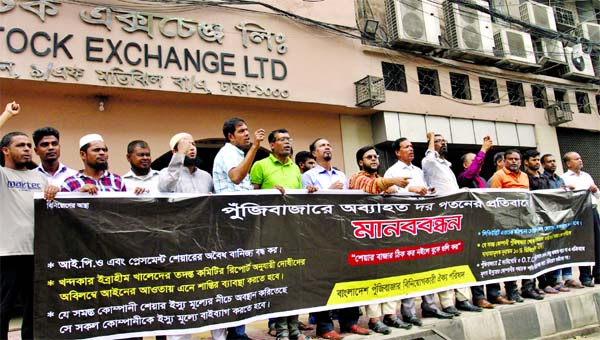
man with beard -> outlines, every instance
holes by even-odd
[[[348,180],[344,173],[332,167],[332,147],[328,140],[321,138],[317,138],[309,147],[310,151],[315,158],[317,163],[314,168],[304,173],[302,176],[303,187],[308,189],[311,186],[323,191],[327,189],[333,190],[348,189]],[[338,318],[341,331],[362,335],[369,335],[370,331],[358,325],[359,313],[359,307],[350,307],[338,310]],[[317,335],[325,339],[338,340],[342,338],[339,333],[335,331],[333,322],[329,311],[322,311],[314,313],[314,315],[317,326]]]
[[[399,187],[395,187],[398,193],[411,193],[423,196],[429,193],[435,193],[435,188],[429,188],[425,180],[423,172],[421,169],[412,164],[414,157],[414,148],[412,142],[406,138],[402,137],[393,142],[392,147],[398,161],[385,172],[384,178],[403,177],[410,178],[408,184],[405,188]],[[434,317],[442,319],[452,319],[454,315],[441,311],[435,302],[435,298],[433,294],[425,294],[422,298],[421,308],[423,317]],[[406,298],[401,300],[401,313],[404,321],[412,324],[416,326],[422,326],[422,321],[417,316],[416,311],[415,298]]]
[[[490,188],[519,189],[528,189],[530,188],[528,175],[520,170],[521,162],[521,153],[516,149],[510,149],[505,152],[504,163],[504,168],[496,172],[490,180]],[[523,297],[539,300],[545,298],[535,291],[533,285],[533,280],[529,279],[522,279],[521,296],[517,290],[517,285],[515,281],[509,281],[505,282],[505,288],[507,297],[510,301],[523,302]],[[499,297],[499,284],[491,284],[496,286],[493,293],[488,292],[488,296],[494,300],[493,297]]]
[[[62,184],[61,191],[66,192],[87,192],[91,195],[95,195],[99,192],[126,192],[126,187],[121,177],[108,171],[108,149],[102,137],[98,134],[89,134],[82,137],[79,142],[80,150],[80,156],[84,165],[84,169],[79,171],[76,175],[66,178],[64,183]]]
[[[159,174],[158,189],[162,192],[189,193],[201,193],[206,194],[213,191],[213,186],[212,179],[209,173],[196,167],[196,162],[195,162],[197,151],[193,137],[187,133],[178,133],[172,137],[169,144],[172,150],[173,155],[167,168],[162,169]]]
[[[145,193],[158,193],[158,178],[159,172],[151,168],[151,152],[147,142],[140,140],[134,140],[128,144],[126,158],[130,164],[130,170],[123,176],[123,180],[129,191],[133,191],[137,196]]]
[[[585,287],[582,284],[573,278],[572,267],[568,267],[549,272],[545,276],[546,282],[554,288],[560,291],[567,291],[564,289],[575,288],[581,289]],[[542,175],[548,179],[548,182],[551,189],[566,189],[573,190],[574,186],[567,187],[563,179],[559,176],[556,173],[557,166],[555,157],[551,154],[544,154],[541,158],[541,164],[544,170]]]
[[[258,129],[254,134],[254,141],[250,142],[250,135],[248,127],[245,121],[239,118],[231,118],[224,122],[223,129],[223,134],[227,142],[219,151],[215,157],[213,168],[213,181],[215,194],[221,193],[253,190],[254,188],[250,180],[249,172],[257,152],[261,143],[265,137],[264,129]],[[226,338],[232,340],[247,340],[249,338],[245,331],[245,326],[228,327]],[[212,336],[214,340],[220,340],[225,338],[225,329],[212,330]],[[245,156],[243,149],[250,147]],[[237,244],[232,246],[237,248]]]
[[[298,166],[299,167],[302,174],[307,171],[311,169],[316,165],[316,161],[314,157],[310,152],[306,151],[301,151],[296,154],[295,158],[295,162]]]
[[[33,286],[34,264],[33,257],[34,219],[34,203],[33,196],[34,192],[45,191],[45,199],[52,200],[59,188],[47,184],[46,176],[35,170],[28,170],[32,157],[32,143],[26,134],[19,132],[10,132],[2,137],[0,144],[0,199],[2,203],[0,207],[0,236],[0,302],[0,339],[7,339],[11,315],[20,295],[24,307],[21,334],[21,339],[33,339]],[[0,117],[0,128],[10,118],[18,114],[20,107],[15,101],[8,104]]]
[[[451,163],[445,159],[448,151],[447,141],[442,135],[430,132],[427,134],[428,144],[428,149],[425,154],[425,158],[422,161],[422,166],[426,182],[432,187],[434,187],[439,195],[448,195],[459,191],[457,180],[451,168]],[[454,288],[455,295],[452,290],[450,290],[438,293],[443,311],[456,316],[460,315],[459,310],[474,312],[481,312],[482,308],[472,304],[469,300],[469,288]],[[454,301],[456,298],[456,307]]]
[[[583,285],[587,287],[594,287],[594,282],[600,285],[600,219],[598,215],[597,204],[597,199],[600,199],[600,192],[592,177],[587,172],[582,171],[583,163],[581,156],[576,152],[571,151],[564,154],[563,159],[568,169],[561,177],[567,186],[571,187],[575,190],[589,190],[595,198],[592,198],[593,231],[594,245],[595,265],[592,272],[591,267],[587,266],[579,266],[580,276],[580,280]]]
[[[314,167],[302,174],[303,187],[308,188],[309,185],[321,190],[329,189],[333,190],[338,189],[348,189],[348,181],[346,175],[332,166],[332,147],[328,140],[322,138],[318,138],[308,147],[311,153],[315,158],[317,163]]]
[[[361,171],[350,178],[349,185],[349,189],[356,189],[373,194],[379,194],[385,192],[395,192],[394,185],[403,188],[407,186],[409,178],[405,177],[382,178],[378,173],[379,167],[379,155],[373,146],[365,146],[358,150],[356,154],[356,160]],[[384,303],[366,305],[366,312],[369,319],[368,327],[375,332],[386,335],[392,332],[388,326],[398,328],[410,329],[413,325],[400,320],[396,315],[397,302],[386,302]],[[383,314],[383,321],[380,319]]]
[[[61,186],[66,178],[74,175],[78,172],[59,162],[61,149],[60,142],[60,136],[59,131],[51,127],[46,127],[35,130],[32,135],[34,143],[34,150],[40,159],[41,164],[35,169],[45,175],[49,183],[56,186]]]

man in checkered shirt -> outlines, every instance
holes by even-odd
[[[126,187],[121,177],[108,171],[108,149],[102,137],[97,134],[89,134],[80,138],[80,156],[84,164],[84,169],[79,171],[76,175],[66,178],[61,188],[62,192],[87,192],[91,195],[95,195],[99,192],[126,192]]]

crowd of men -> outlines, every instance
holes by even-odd
[[[493,140],[486,136],[478,153],[467,153],[461,157],[463,171],[456,177],[447,158],[448,144],[443,135],[427,133],[428,147],[420,168],[412,163],[415,158],[413,143],[404,137],[394,141],[392,147],[398,161],[380,176],[379,154],[374,146],[361,147],[355,154],[360,171],[349,178],[332,164],[333,148],[326,138],[317,138],[309,147],[309,151],[298,152],[292,161],[292,138],[286,129],[273,130],[267,137],[271,152],[267,158],[255,161],[256,154],[265,138],[265,130],[257,129],[252,136],[245,121],[237,117],[224,121],[223,132],[226,142],[215,157],[212,175],[196,166],[197,151],[193,135],[179,132],[170,139],[169,144],[173,154],[167,167],[159,171],[152,169],[151,147],[144,140],[134,140],[127,145],[127,158],[131,169],[123,177],[109,171],[107,146],[101,134],[89,134],[80,138],[79,145],[83,169],[76,171],[60,163],[60,133],[50,126],[33,131],[33,143],[24,132],[10,132],[1,139],[0,169],[1,229],[3,237],[0,241],[0,340],[7,338],[10,315],[19,295],[25,308],[22,329],[22,339],[33,339],[32,312],[33,282],[33,192],[43,191],[46,199],[52,200],[58,191],[90,193],[129,191],[141,195],[163,192],[174,193],[221,193],[262,189],[277,189],[284,195],[286,189],[306,189],[310,193],[320,190],[358,189],[371,194],[411,193],[415,195],[448,195],[465,188],[590,190],[597,199],[600,194],[591,176],[582,170],[582,158],[575,152],[568,152],[562,157],[568,171],[561,176],[556,175],[557,161],[553,155],[530,150],[522,154],[517,148],[493,155],[496,171],[488,181],[480,176],[486,155],[493,147]],[[480,312],[485,308],[494,308],[496,304],[513,304],[526,298],[543,299],[545,294],[555,294],[600,283],[599,247],[595,247],[595,268],[580,267],[580,282],[574,279],[570,268],[549,272],[533,280],[522,280],[520,293],[516,281],[504,282],[506,295],[501,297],[499,283],[483,286],[450,290],[438,293],[440,307],[432,294],[422,295],[421,316],[448,319],[465,312]],[[406,329],[423,324],[416,311],[415,298],[406,298],[398,301],[369,305],[365,308],[369,320],[367,329],[358,325],[359,306],[336,310],[340,331],[364,335],[375,333],[390,334],[390,327]],[[277,340],[309,340],[302,332],[306,328],[295,315],[270,320]],[[342,336],[335,329],[330,310],[314,313],[317,335],[325,339],[340,340]],[[244,326],[212,331],[213,339],[248,340]],[[8,104],[0,117],[0,128],[21,109],[13,102]],[[600,227],[596,206],[594,205],[594,239],[599,245]],[[31,170],[33,151],[40,159],[39,165]],[[191,335],[167,336],[171,339],[190,339]]]

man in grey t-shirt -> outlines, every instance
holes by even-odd
[[[47,181],[44,175],[35,170],[27,170],[32,161],[33,144],[27,135],[21,132],[10,132],[4,136],[0,142],[1,153],[0,164],[0,206],[0,236],[0,302],[0,339],[7,339],[10,314],[20,294],[24,307],[24,312],[21,333],[21,339],[33,339],[33,276],[34,268],[33,255],[34,209],[33,193],[44,191],[48,199],[53,199],[59,188],[52,186],[47,186]],[[0,117],[0,128],[11,117],[17,114],[20,108],[18,104],[13,102],[8,104]]]

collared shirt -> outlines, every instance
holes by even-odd
[[[226,143],[219,151],[214,159],[213,172],[213,180],[215,193],[229,192],[254,190],[250,180],[250,175],[246,174],[244,178],[239,184],[235,184],[229,177],[229,171],[234,168],[239,166],[239,165],[244,159],[244,153],[242,150],[230,143]]]
[[[425,180],[424,175],[422,170],[416,166],[412,164],[409,165],[399,160],[389,168],[388,168],[384,175],[384,178],[403,177],[410,177],[409,184],[404,188],[399,187],[394,185],[394,188],[399,192],[408,192],[409,187],[414,187],[419,186],[426,187],[428,186]]]
[[[426,182],[432,187],[434,188],[439,195],[445,195],[453,193],[460,190],[455,176],[451,168],[451,163],[448,161],[440,157],[438,152],[433,150],[427,150],[422,161],[422,166]]]
[[[60,187],[64,182],[67,177],[74,176],[78,172],[75,170],[67,167],[63,164],[59,162],[59,166],[56,172],[52,175],[44,169],[42,163],[35,169],[45,175],[48,181],[48,184]]]
[[[563,179],[555,173],[551,174],[549,172],[545,171],[542,175],[548,178],[549,184],[551,189],[558,189],[565,185],[565,183]]]
[[[337,181],[343,182],[343,189],[348,189],[348,180],[345,174],[342,172],[333,168],[329,171],[324,168],[317,163],[312,169],[302,174],[303,189],[310,185],[314,186],[321,190],[327,190],[331,185]]]
[[[151,169],[145,176],[139,176],[135,174],[132,170],[128,171],[125,175],[122,176],[124,182],[129,192],[133,192],[137,187],[145,188],[151,193],[158,193],[159,171]]]
[[[367,193],[376,194],[382,193],[385,189],[383,183],[383,178],[377,173],[369,173],[363,170],[358,173],[354,174],[349,181],[349,189],[355,189],[362,190]]]
[[[466,170],[459,174],[457,181],[460,187],[475,188],[486,188],[489,186],[486,182],[479,174],[481,170],[484,163],[486,153],[480,150],[476,156],[473,160],[471,164]]]
[[[574,186],[576,190],[588,190],[591,185],[595,184],[593,178],[586,172],[582,171],[578,174],[570,170],[566,171],[561,177],[564,181],[567,186]],[[596,199],[600,199],[600,189],[593,194]]]
[[[537,176],[532,175],[528,172],[527,175],[529,180],[529,184],[530,190],[535,190],[550,189],[550,184],[547,177],[543,176],[538,172],[537,171]]]
[[[260,185],[260,189],[269,189],[274,188],[275,185],[279,185],[287,189],[302,189],[302,184],[301,173],[299,168],[290,157],[288,158],[286,163],[281,163],[272,153],[268,157],[259,161],[255,162],[250,171],[250,177],[251,183]]]
[[[513,173],[513,172],[504,167],[496,172],[492,177],[490,181],[490,188],[512,188],[529,189],[529,180],[527,175],[523,172],[519,170],[517,173]]]
[[[207,194],[213,191],[213,182],[209,173],[196,167],[194,172],[190,174],[188,167],[184,166],[185,155],[174,153],[167,168],[163,168],[159,174],[158,185],[158,189],[160,192],[183,193],[200,193]]]
[[[102,176],[97,181],[94,179],[83,174],[83,170],[80,170],[76,175],[66,178],[65,181],[61,187],[61,192],[74,192],[87,184],[95,185],[99,191],[110,192],[126,192],[126,187],[121,177],[106,170],[104,172]]]

